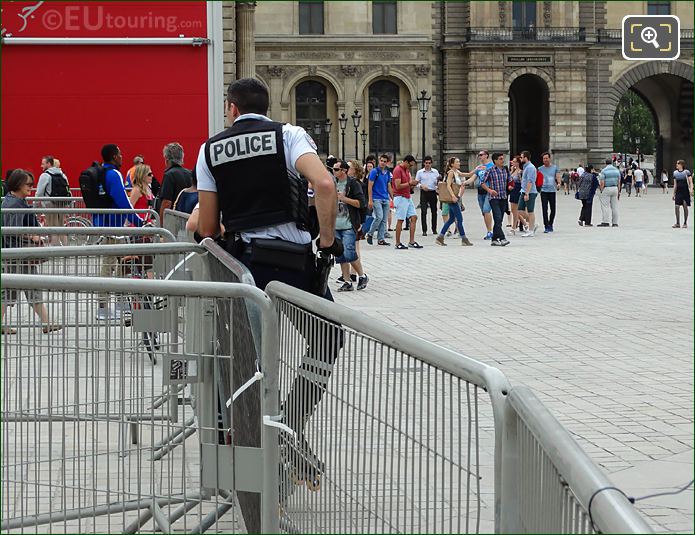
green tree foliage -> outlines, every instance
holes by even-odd
[[[640,141],[639,146],[640,152],[644,154],[654,154],[656,146],[656,134],[655,121],[651,110],[639,95],[632,91],[627,91],[618,104],[613,123],[613,147],[616,152],[636,154],[638,137]],[[627,139],[623,138],[627,133]]]

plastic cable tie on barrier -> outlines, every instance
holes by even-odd
[[[238,389],[234,392],[233,397],[226,401],[226,406],[228,409],[235,400],[246,390],[256,382],[262,380],[264,376],[262,372],[256,371],[254,374],[254,376]]]
[[[285,424],[281,422],[282,417],[281,415],[274,417],[269,416],[271,415],[263,415],[263,423],[264,425],[277,428],[292,436],[295,442],[297,442],[297,433],[291,428]]]

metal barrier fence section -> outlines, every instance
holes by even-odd
[[[277,531],[277,470],[263,470],[263,466],[277,466],[277,429],[262,425],[262,415],[277,415],[277,389],[269,355],[277,351],[275,322],[269,299],[250,285],[187,282],[97,279],[16,275],[3,275],[3,305],[14,304],[5,314],[17,333],[3,335],[2,376],[2,531],[68,533],[205,532]],[[238,373],[235,353],[249,335],[242,303],[253,303],[262,319],[264,339],[257,357],[264,365],[262,384],[237,393],[231,378]],[[96,305],[105,294],[110,301],[124,304],[129,313],[107,321],[94,321]],[[50,324],[35,316],[29,305],[39,300],[48,306]],[[238,415],[231,393],[242,399],[255,389],[257,404],[246,402]],[[234,445],[252,435],[255,443],[242,448]],[[262,488],[276,489],[259,495]]]
[[[500,416],[506,380],[495,370],[373,320],[364,320],[358,313],[278,283],[271,283],[265,290],[275,302],[279,320],[280,344],[280,396],[284,423],[298,434],[281,433],[281,473],[280,492],[281,522],[290,532],[365,533],[404,532],[473,533],[494,531],[496,508],[496,416]]]
[[[106,209],[88,208],[43,208],[33,207],[31,208],[7,208],[2,210],[3,215],[20,214],[27,214],[44,215],[47,220],[54,218],[46,226],[58,227],[63,226],[74,226],[78,227],[91,226],[121,227],[128,214],[135,214],[147,219],[153,225],[160,226],[159,214],[153,209],[120,209],[110,208]]]
[[[72,246],[93,245],[109,242],[124,243],[156,243],[161,241],[174,242],[176,237],[164,228],[148,226],[140,227],[94,227],[90,226],[80,227],[21,227],[7,226],[0,228],[0,234],[3,238],[2,243],[4,248],[36,247],[44,247],[48,245],[59,245]]]
[[[26,202],[33,207],[69,208],[76,208],[74,209],[86,208],[83,197],[79,196],[73,197],[29,197],[25,198]],[[79,189],[77,193],[81,193]]]
[[[193,238],[192,234],[186,230],[186,224],[191,214],[170,209],[165,209],[164,214],[163,227],[172,233],[176,237],[177,241],[188,242],[192,242]]]
[[[652,533],[651,529],[624,494],[617,489],[534,394],[526,386],[515,386],[508,396],[506,412],[503,461],[500,467],[503,477],[501,532],[550,533]]]

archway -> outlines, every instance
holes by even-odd
[[[313,138],[318,148],[320,153],[327,153],[328,135],[325,131],[324,127],[327,116],[327,89],[325,85],[317,81],[309,80],[298,84],[295,90],[296,124],[304,128]]]
[[[513,81],[509,90],[510,149],[513,155],[527,149],[531,154],[533,163],[537,165],[542,164],[541,153],[549,149],[549,91],[546,82],[539,76],[532,74],[523,74]]]
[[[660,174],[660,169],[665,168],[668,172],[673,168],[677,159],[684,158],[690,166],[693,142],[693,73],[692,66],[680,61],[658,62],[651,61],[642,63],[624,72],[610,89],[607,108],[603,113],[612,120],[616,111],[617,104],[627,91],[632,90],[639,94],[653,111],[658,129],[656,148],[656,172]],[[604,142],[605,147],[611,144]]]
[[[379,80],[370,85],[369,90],[369,152],[374,153],[382,153],[387,152],[396,156],[400,151],[400,99],[400,88],[394,83],[387,80]],[[380,117],[379,121],[374,121],[374,110],[378,108]],[[398,105],[398,116],[392,112],[394,102]]]

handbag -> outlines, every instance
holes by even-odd
[[[459,201],[456,197],[452,198],[452,196],[448,189],[446,180],[445,180],[438,183],[437,190],[438,195],[441,202],[452,203]]]

